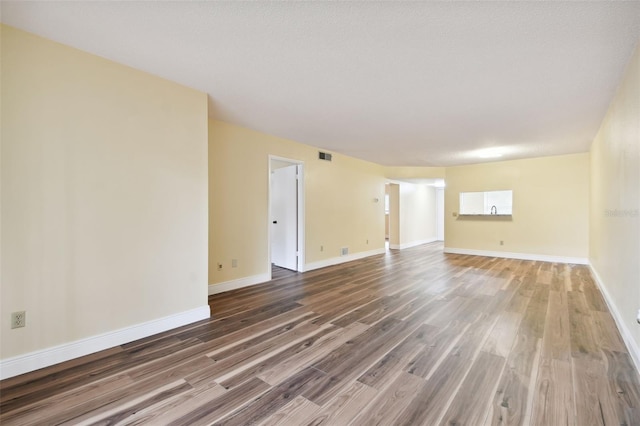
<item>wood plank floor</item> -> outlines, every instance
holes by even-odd
[[[118,347],[0,382],[0,422],[4,425],[54,424],[269,425],[440,425],[640,425],[640,380],[608,309],[585,266],[444,254],[441,244],[430,244],[301,274],[284,272],[271,282],[210,297],[213,318]]]

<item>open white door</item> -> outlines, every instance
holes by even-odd
[[[292,270],[297,270],[297,218],[298,214],[297,209],[297,165],[293,165],[272,170],[271,178],[271,260],[274,265]]]

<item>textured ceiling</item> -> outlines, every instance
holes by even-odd
[[[440,166],[485,161],[475,156],[479,148],[500,147],[505,159],[585,152],[596,133],[640,35],[640,2],[303,2],[44,2],[1,2],[2,22],[209,93],[210,116],[264,132],[386,165]]]

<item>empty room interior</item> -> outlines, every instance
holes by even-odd
[[[640,2],[283,2],[1,1],[0,14],[0,423],[4,425],[82,424],[159,425],[640,425]]]

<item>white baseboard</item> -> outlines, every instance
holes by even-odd
[[[271,273],[264,273],[214,284],[209,284],[208,289],[208,294],[211,295],[263,283],[272,280]],[[364,252],[355,253],[344,256],[340,256],[315,262],[305,264],[302,272],[308,271],[347,262],[360,259],[371,256],[385,253],[385,249],[381,248]]]
[[[633,338],[631,333],[623,319],[623,317],[617,308],[614,301],[599,275],[591,263],[589,263],[589,267],[594,280],[599,288],[604,297],[605,301],[609,308],[630,354],[637,370],[640,374],[640,348],[637,343]]]
[[[368,251],[355,253],[344,256],[340,256],[310,263],[305,264],[305,271],[309,271],[326,267],[348,262],[364,258],[375,255],[384,254],[386,249],[380,248],[378,249],[370,250]]]
[[[6,359],[0,361],[0,380],[19,375],[93,353],[127,343],[175,328],[205,319],[210,317],[210,307],[206,305],[198,308],[113,331],[45,349]]]
[[[250,276],[237,279],[214,284],[209,284],[208,289],[208,294],[211,295],[245,287],[266,282],[271,280],[271,276],[270,272],[266,273]]]
[[[388,246],[392,249],[405,249],[414,247],[425,244],[436,242],[438,240],[435,238],[431,238],[433,239],[428,239],[415,241],[407,243],[401,244],[391,244]]]
[[[491,257],[507,258],[524,260],[541,261],[559,263],[577,264],[586,265],[589,263],[587,258],[546,255],[524,253],[520,253],[497,251],[480,250],[470,249],[464,249],[445,247],[443,251],[446,253],[472,255]]]

